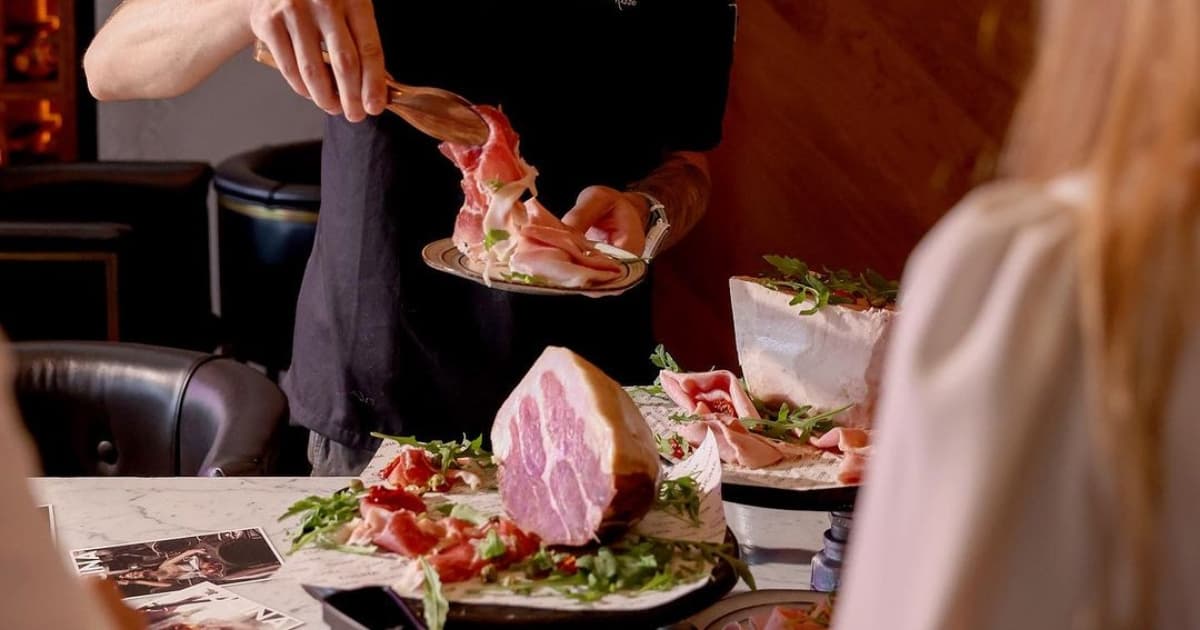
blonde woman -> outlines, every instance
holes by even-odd
[[[898,330],[887,364],[876,455],[869,468],[834,621],[837,630],[1200,628],[1200,317],[1200,242],[1200,3],[1195,0],[1043,0],[1039,57],[1010,138],[1005,180],[972,193],[924,239],[906,269]]]
[[[1,626],[6,630],[36,630],[59,629],[84,630],[133,630],[146,627],[141,616],[123,605],[119,594],[110,583],[99,581],[82,582],[69,572],[63,556],[54,545],[44,517],[39,517],[26,478],[36,474],[37,466],[33,448],[19,418],[13,389],[14,370],[7,340],[0,331],[0,502],[4,506],[0,511],[0,612]]]

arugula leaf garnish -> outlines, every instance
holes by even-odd
[[[517,566],[524,571],[523,576],[507,576],[499,585],[517,593],[528,593],[539,587],[549,588],[563,595],[580,601],[593,602],[615,592],[639,592],[667,590],[708,576],[713,565],[722,560],[728,562],[743,581],[754,590],[756,585],[747,565],[736,556],[730,545],[630,535],[623,539],[584,555],[574,556],[544,549]]]
[[[494,245],[510,238],[510,234],[506,231],[501,229],[491,229],[486,232],[483,243],[486,250],[490,250]]]
[[[480,526],[486,523],[489,519],[470,505],[466,504],[453,504],[447,513],[449,517],[469,522],[476,526]]]
[[[809,270],[807,264],[795,258],[776,255],[764,255],[764,260],[770,264],[781,274],[786,278],[801,278],[807,276]]]
[[[785,402],[776,413],[768,412],[763,419],[749,418],[740,418],[739,421],[749,430],[777,439],[793,439],[806,443],[811,435],[824,433],[833,429],[836,425],[834,418],[854,405],[850,404],[840,408],[819,413],[812,413],[812,406],[807,405],[791,409]]]
[[[700,525],[700,512],[701,498],[698,483],[693,476],[686,476],[676,479],[667,479],[660,484],[656,507],[689,521],[696,526]]]
[[[426,450],[440,467],[442,476],[455,465],[458,459],[463,458],[474,459],[480,466],[487,466],[493,463],[492,454],[482,448],[482,434],[469,441],[464,433],[462,440],[446,442],[438,440],[423,442],[411,436],[394,436],[372,431],[372,436],[377,438],[391,440],[403,446],[413,446]]]
[[[521,283],[529,285],[544,286],[548,286],[549,282],[544,278],[540,276],[521,273],[513,271],[514,272],[506,272],[501,274],[502,279],[511,282]]]
[[[658,344],[650,358],[652,363],[658,368],[674,372],[682,372],[681,367],[671,354],[665,350],[664,344]]]
[[[663,344],[658,344],[649,359],[653,365],[661,370],[668,370],[674,372],[683,372],[677,361],[666,351]],[[661,383],[661,376],[657,376],[652,386],[643,386],[634,388],[653,396],[664,396],[665,392]]]
[[[760,401],[755,400],[756,407],[763,418],[738,418],[739,422],[749,430],[775,439],[806,442],[812,434],[822,434],[831,430],[837,426],[834,418],[854,406],[850,404],[839,408],[814,414],[811,404],[792,409],[785,403],[777,410],[770,409]],[[669,415],[670,420],[676,423],[683,424],[705,420],[701,415],[679,412]],[[660,452],[664,447],[662,438],[658,438]]]
[[[477,549],[480,557],[485,560],[491,560],[503,556],[507,551],[507,547],[495,529],[490,529],[485,539],[484,539],[477,544]]]
[[[801,311],[801,315],[812,315],[828,305],[857,304],[875,308],[884,308],[894,303],[898,295],[899,283],[887,279],[871,268],[857,275],[843,269],[816,271],[804,262],[792,257],[773,255],[765,255],[764,259],[774,270],[774,274],[762,276],[760,282],[775,290],[785,289],[797,293],[789,304],[796,305],[811,302],[811,306]]]
[[[424,577],[423,594],[423,611],[425,623],[429,630],[440,630],[444,628],[448,612],[448,602],[444,595],[439,575],[423,556],[420,561]]]
[[[365,491],[361,483],[355,480],[350,486],[325,497],[313,495],[296,502],[277,520],[282,521],[294,516],[300,516],[300,527],[294,534],[289,554],[293,553],[306,546],[347,551],[358,553],[370,553],[374,551],[374,546],[355,547],[343,544],[336,535],[343,525],[351,521],[359,515],[359,499]]]
[[[696,414],[680,412],[677,412],[670,415],[669,418],[672,422],[683,424],[705,420],[704,418]]]
[[[562,565],[570,555],[562,552],[556,552],[543,547],[537,552],[520,563],[517,568],[522,571],[527,579],[540,579],[548,576]]]

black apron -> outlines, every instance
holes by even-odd
[[[437,151],[437,143],[387,112],[355,125],[340,117],[328,117],[323,146],[320,219],[297,306],[293,361],[284,382],[294,422],[353,448],[369,448],[371,430],[431,439],[486,434],[499,405],[547,345],[567,346],[625,384],[647,383],[655,376],[648,359],[653,347],[650,282],[616,298],[530,296],[497,291],[427,268],[420,257],[424,244],[450,236],[462,198],[457,169]],[[559,217],[572,207],[581,188],[598,184],[621,189],[652,171],[669,151],[711,149],[720,141],[737,8],[726,0],[379,0],[375,4],[389,72],[401,82],[447,88],[479,104],[499,105],[520,137],[520,152],[538,171],[539,200]]]

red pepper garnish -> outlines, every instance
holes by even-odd
[[[577,572],[576,561],[576,557],[572,555],[567,555],[557,564],[557,570],[565,574],[573,574]]]

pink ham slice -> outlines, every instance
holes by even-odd
[[[537,535],[547,544],[577,546],[618,536],[644,517],[654,501],[659,471],[659,460],[653,435],[635,403],[620,385],[581,357],[564,348],[548,346],[499,410],[490,436],[498,466],[499,491],[506,511],[519,528]]]
[[[691,413],[700,415],[713,413],[742,418],[756,418],[760,417],[753,403],[742,387],[740,380],[731,372],[723,370],[700,373],[689,373],[685,374],[662,370],[659,375],[664,391],[677,405]]]
[[[452,468],[444,472],[444,480],[433,488],[429,487],[431,479],[440,473],[440,467],[436,467],[427,450],[415,446],[404,445],[397,456],[381,471],[380,477],[393,487],[405,489],[414,488],[419,491],[431,490],[437,492],[447,492],[461,483],[475,489],[482,485],[482,479],[476,474],[470,471]]]
[[[460,251],[469,255],[481,255],[486,231],[484,221],[498,193],[503,187],[513,184],[518,188],[506,203],[495,204],[498,213],[507,213],[525,189],[518,184],[526,181],[530,188],[537,172],[518,156],[519,138],[504,115],[496,108],[481,106],[475,109],[490,127],[489,139],[483,146],[475,147],[444,143],[440,145],[440,151],[459,168],[463,175],[464,203],[456,220],[453,241]],[[492,217],[502,223],[505,217]]]
[[[681,424],[678,430],[678,434],[694,446],[700,445],[710,429],[716,438],[719,455],[723,462],[736,464],[752,468],[760,468],[774,464],[782,460],[785,454],[769,440],[751,433],[735,417],[711,414],[700,419]]]
[[[468,147],[443,143],[440,150],[461,170],[464,201],[456,220],[452,239],[458,250],[487,267],[494,263],[507,264],[512,271],[534,277],[559,287],[582,288],[611,281],[620,277],[625,270],[619,263],[601,253],[582,233],[567,226],[537,202],[535,180],[538,172],[519,156],[519,139],[505,116],[497,108],[477,107],[478,111],[490,127],[490,138],[482,147]],[[528,191],[535,197],[523,203],[519,200]]]
[[[864,454],[858,453],[845,453],[839,466],[838,481],[844,484],[851,485],[861,484],[868,460]]]
[[[527,223],[520,230],[516,247],[509,261],[509,266],[513,271],[542,278],[557,286],[577,288],[610,281],[620,277],[624,268],[614,260],[598,252],[591,243],[575,230],[570,229],[532,198],[525,203]]]
[[[398,510],[390,514],[381,531],[375,535],[373,542],[383,549],[409,557],[416,557],[432,551],[440,541],[440,532],[427,526],[428,519],[407,510]]]
[[[694,446],[698,446],[711,429],[717,441],[721,461],[758,469],[796,455],[796,450],[784,447],[783,443],[749,432],[738,418],[760,418],[752,401],[743,388],[738,378],[731,371],[721,370],[699,373],[678,373],[662,369],[660,379],[664,391],[676,405],[701,419],[681,424],[678,434]]]
[[[813,615],[806,609],[798,607],[777,606],[768,614],[757,615],[753,619],[754,627],[760,630],[826,630],[829,626],[814,619]]]
[[[843,452],[859,451],[868,447],[869,439],[869,432],[865,430],[845,427],[835,427],[835,428],[819,436],[810,437],[809,441],[814,447],[825,449],[836,449]]]
[[[837,427],[826,433],[810,438],[810,444],[818,448],[827,449],[835,449],[841,452],[843,456],[839,469],[838,481],[848,484],[856,484],[861,483],[870,449],[869,442],[869,431],[861,429],[842,427]]]
[[[363,508],[362,517],[357,520],[347,542],[351,545],[358,545],[373,544],[375,538],[383,532],[392,513],[386,509],[380,508],[367,509]]]

